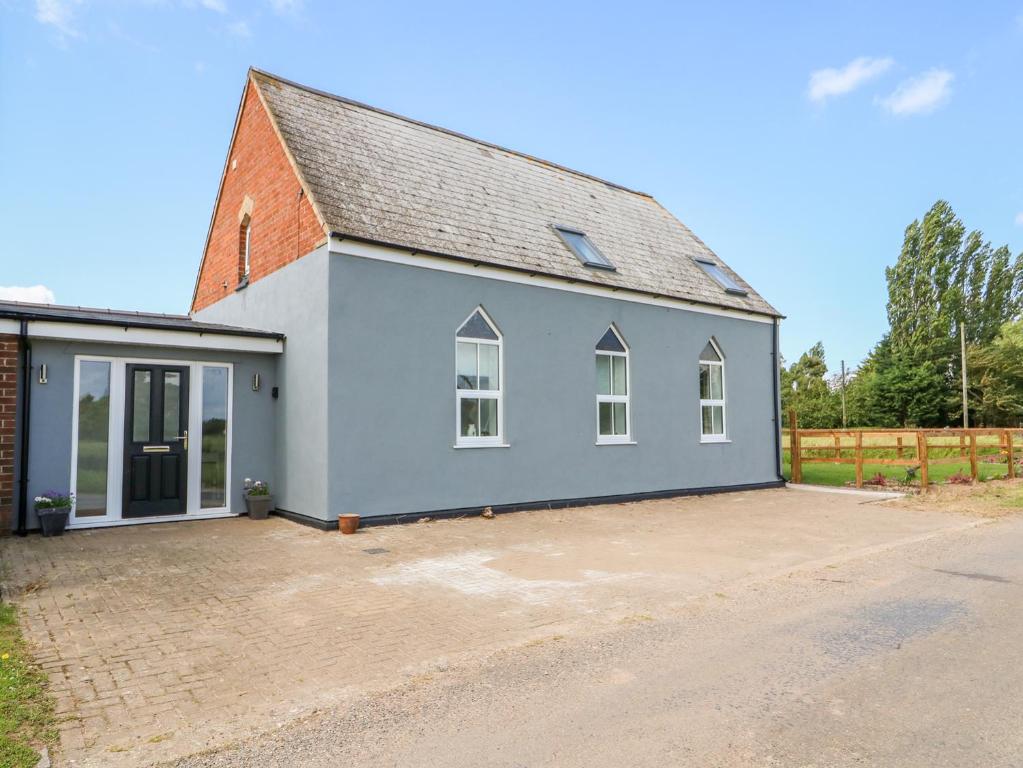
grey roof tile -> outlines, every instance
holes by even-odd
[[[568,279],[770,315],[779,314],[684,225],[648,195],[528,156],[306,87],[254,70],[252,75],[329,229],[354,237],[448,255],[496,266],[529,270]],[[582,230],[617,267],[615,272],[584,267],[554,232],[555,223]],[[749,293],[744,296],[729,294],[692,261],[696,257],[712,258]]]

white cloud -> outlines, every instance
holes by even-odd
[[[275,13],[282,15],[295,14],[301,11],[303,6],[303,0],[268,0],[269,4]]]
[[[51,304],[55,304],[55,296],[52,290],[43,285],[37,285],[33,286],[0,286],[0,300],[28,302],[34,303]]]
[[[40,23],[54,27],[63,37],[75,37],[79,34],[74,25],[73,12],[73,7],[78,4],[80,0],[36,0],[35,4],[36,8],[35,18]]]
[[[227,13],[227,6],[223,0],[199,0],[199,4],[206,9],[220,13]]]
[[[1017,213],[1014,220],[1017,226],[1023,226],[1023,210],[1022,212]]]
[[[886,72],[894,62],[890,57],[881,58],[859,57],[840,69],[829,68],[813,71],[810,76],[808,94],[811,101],[823,102],[832,97],[846,94]]]
[[[239,20],[228,25],[227,29],[230,34],[236,37],[243,38],[250,38],[252,33],[250,28],[247,22],[243,20]]]
[[[932,69],[917,77],[909,79],[901,83],[892,94],[878,102],[893,115],[901,116],[931,112],[946,102],[951,94],[951,83],[955,75],[948,70]]]

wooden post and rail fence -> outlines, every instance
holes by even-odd
[[[899,466],[918,469],[921,490],[926,492],[929,482],[929,467],[936,464],[963,463],[968,459],[972,481],[978,480],[980,461],[1005,464],[1007,478],[1017,477],[1016,446],[1023,443],[1023,429],[993,428],[901,429],[803,429],[798,427],[795,411],[789,412],[788,444],[791,469],[791,483],[802,483],[803,464],[851,464],[855,465],[855,486],[862,487],[864,483],[864,465]]]

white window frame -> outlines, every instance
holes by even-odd
[[[250,250],[251,236],[251,219],[248,219],[245,223],[245,240],[244,263],[242,282],[246,282],[249,280],[251,268],[251,254]]]
[[[232,500],[232,463],[234,418],[233,407],[234,363],[224,362],[107,356],[82,354],[74,356],[74,371],[71,446],[70,489],[73,494],[77,486],[79,397],[80,389],[80,362],[85,361],[109,362],[111,366],[107,488],[107,515],[76,518],[74,503],[68,525],[69,529],[175,521],[183,519],[198,519],[236,516],[238,512]],[[125,377],[127,364],[171,365],[189,368],[189,427],[190,445],[186,460],[188,483],[185,514],[122,518],[125,415]],[[226,368],[228,381],[228,426],[226,440],[226,507],[201,508],[202,371],[204,367]]]
[[[710,338],[708,343],[712,346],[720,360],[707,360],[702,358],[702,348],[699,365],[719,366],[721,374],[721,399],[707,399],[700,397],[698,410],[700,443],[717,443],[728,442],[727,419],[727,399],[725,357],[720,347],[714,338]],[[703,406],[720,406],[722,410],[722,432],[706,434],[703,431]]]
[[[503,334],[483,307],[479,304],[457,327],[455,333],[455,448],[475,448],[508,447],[504,437],[505,432],[503,398],[506,381],[506,374],[503,353]],[[497,347],[498,353],[498,382],[499,386],[498,390],[462,389],[458,388],[458,343],[477,344],[477,385],[479,369],[479,345],[487,345]],[[463,399],[497,399],[497,409],[498,429],[496,436],[463,436],[461,428],[461,403]],[[458,332],[478,311],[497,336],[497,340],[458,336]]]
[[[595,355],[624,358],[625,362],[626,382],[626,395],[604,395],[597,392],[595,409],[596,445],[610,445],[633,444],[631,424],[631,395],[633,388],[630,360],[630,348],[613,323],[609,328],[622,345],[626,352],[620,352],[595,349]],[[626,433],[622,435],[602,435],[600,431],[600,403],[624,403],[626,412]],[[613,360],[609,365],[613,373]],[[614,419],[612,410],[612,425]]]

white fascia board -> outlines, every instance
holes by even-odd
[[[0,319],[0,334],[18,334],[20,331],[20,324],[18,320],[3,318],[5,319]]]
[[[479,277],[524,285],[529,285],[635,303],[732,318],[770,325],[776,320],[771,316],[739,310],[728,309],[675,298],[650,296],[627,289],[617,289],[572,282],[569,278],[562,279],[481,264],[472,263],[400,249],[336,237],[330,237],[329,252],[338,254],[412,266],[446,272]]]
[[[32,338],[68,340],[135,345],[171,347],[186,349],[218,350],[278,354],[283,352],[283,341],[278,339],[252,336],[239,336],[209,332],[204,333],[166,329],[156,329],[82,323],[30,320],[28,324],[28,335]]]

